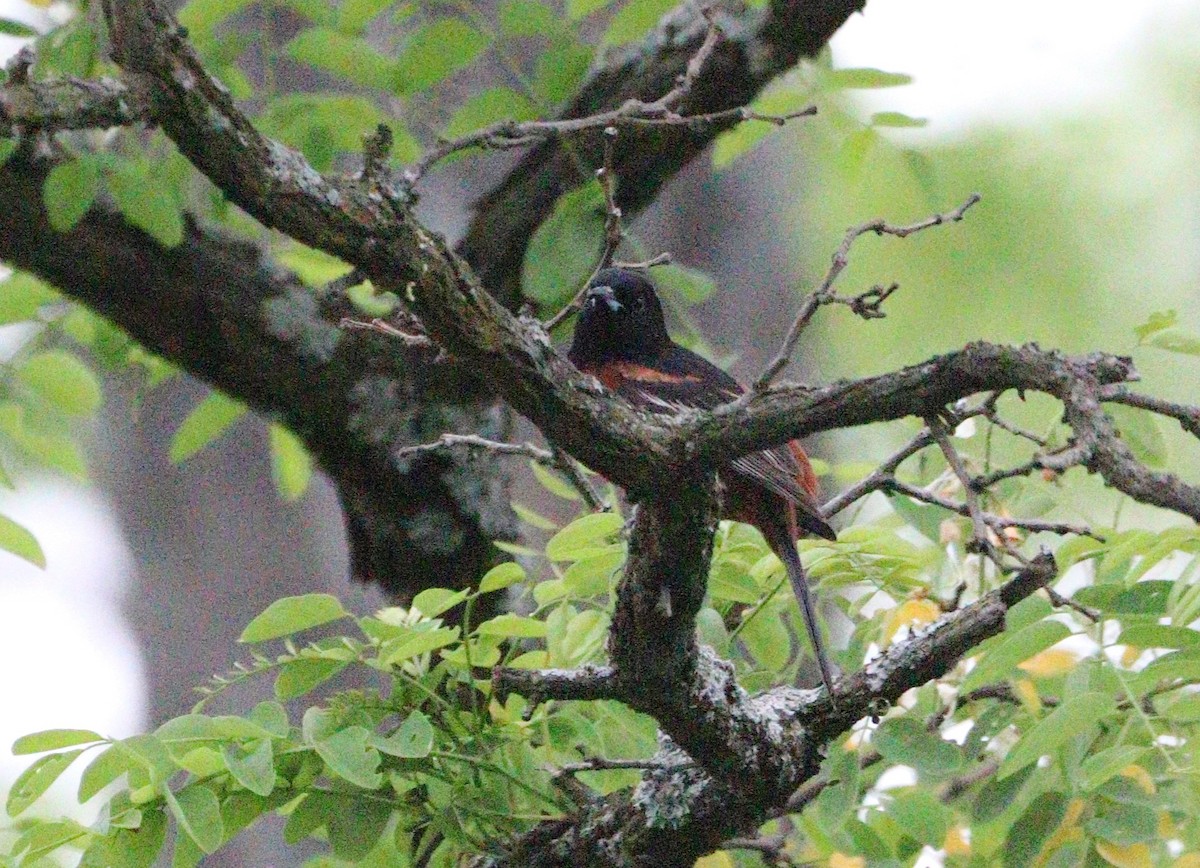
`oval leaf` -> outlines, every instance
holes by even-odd
[[[37,753],[69,747],[81,744],[87,744],[104,741],[103,737],[93,731],[80,729],[51,729],[23,736],[15,741],[12,747],[12,752],[15,756]]]
[[[102,402],[102,394],[99,381],[91,369],[75,355],[64,350],[50,350],[32,355],[18,370],[17,375],[24,384],[66,414],[73,416],[89,416],[99,408]]]
[[[285,598],[276,601],[248,624],[239,638],[238,642],[255,643],[285,636],[349,616],[338,599],[330,594],[317,593]]]

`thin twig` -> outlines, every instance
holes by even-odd
[[[967,210],[982,199],[979,194],[972,194],[962,205],[950,212],[935,215],[913,224],[896,226],[879,219],[866,222],[847,230],[842,242],[833,255],[831,265],[818,288],[806,297],[779,351],[748,392],[747,396],[764,391],[790,361],[801,334],[819,308],[825,304],[840,303],[856,308],[852,301],[837,297],[833,291],[833,286],[848,264],[850,248],[858,238],[870,232],[902,238],[931,227],[962,220]],[[878,300],[879,303],[894,291],[894,287]],[[880,312],[876,306],[871,318]]]
[[[584,761],[564,764],[555,772],[555,777],[591,771],[618,770],[630,769],[643,770],[651,770],[671,772],[695,768],[696,764],[692,762],[665,762],[654,759],[612,759],[600,757],[595,757]]]
[[[1157,398],[1128,391],[1122,384],[1105,388],[1101,393],[1101,400],[1105,402],[1116,403],[1142,409],[1172,418],[1179,422],[1183,429],[1194,436],[1200,438],[1200,409]]]
[[[407,457],[418,454],[446,452],[456,447],[464,447],[500,455],[521,456],[561,473],[572,487],[576,489],[591,510],[605,510],[609,507],[595,492],[582,472],[568,456],[557,447],[547,450],[529,443],[514,443],[490,440],[477,435],[445,433],[433,442],[403,448],[396,451],[396,457]]]
[[[746,850],[760,853],[765,862],[772,865],[795,866],[799,865],[785,850],[788,841],[784,835],[775,835],[752,838],[742,837],[729,839],[722,843],[721,850]]]
[[[339,327],[344,329],[372,331],[380,333],[396,339],[404,343],[406,347],[428,349],[434,348],[441,349],[428,335],[406,332],[380,318],[375,318],[369,321],[358,320],[346,317],[339,322]]]
[[[895,471],[905,460],[933,443],[933,438],[928,429],[924,429],[884,461],[876,470],[853,486],[840,493],[828,501],[822,508],[822,513],[827,517],[834,515],[870,493],[886,488]]]
[[[962,485],[968,513],[972,523],[975,550],[986,555],[1003,569],[1002,559],[991,539],[991,534],[980,503],[977,489],[973,487],[972,479],[956,449],[950,441],[948,432],[942,419],[934,415],[926,419],[927,427],[951,469]]]

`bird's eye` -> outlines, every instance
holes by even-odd
[[[633,308],[635,312],[639,312],[644,309],[645,305],[645,299],[642,295],[635,298],[633,304]]]

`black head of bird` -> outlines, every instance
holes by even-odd
[[[604,362],[653,358],[671,346],[671,340],[666,329],[662,307],[652,282],[641,274],[626,269],[608,268],[597,273],[590,283],[577,321],[569,357],[576,366],[597,365]]]

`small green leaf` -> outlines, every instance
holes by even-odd
[[[14,139],[0,137],[0,168],[6,163],[15,151],[17,146],[17,141]]]
[[[1003,865],[1007,868],[1024,868],[1035,863],[1047,839],[1060,824],[1066,812],[1068,800],[1064,794],[1057,792],[1045,792],[1032,801],[1010,829],[1003,850]]]
[[[612,18],[606,31],[601,40],[602,45],[621,46],[640,38],[656,25],[661,18],[675,6],[674,0],[628,0]]]
[[[567,0],[566,7],[568,19],[576,21],[589,15],[603,8],[609,4],[612,0]]]
[[[569,501],[578,501],[582,499],[578,491],[557,473],[548,469],[538,462],[530,460],[530,467],[537,482],[545,489],[556,496]]]
[[[418,710],[414,710],[405,720],[398,729],[386,738],[375,738],[373,744],[381,751],[391,756],[416,759],[428,756],[433,749],[435,732],[427,716]]]
[[[444,138],[453,139],[502,121],[523,121],[537,118],[537,109],[524,95],[505,87],[494,87],[482,91],[469,98],[454,114],[442,134]]]
[[[394,4],[396,0],[343,0],[338,11],[337,26],[338,30],[349,35],[361,35],[369,23],[385,10]]]
[[[871,116],[870,125],[874,127],[905,128],[918,128],[926,126],[929,121],[925,118],[915,118],[899,112],[890,111],[876,113]]]
[[[289,724],[287,711],[280,703],[271,701],[261,701],[252,711],[249,718],[252,722],[274,737],[285,738],[289,735]]]
[[[559,531],[547,542],[545,552],[547,558],[556,561],[579,560],[608,552],[613,544],[612,538],[624,525],[622,517],[614,513],[592,513],[581,516]]]
[[[1097,837],[1123,847],[1157,839],[1158,835],[1158,813],[1149,805],[1118,804],[1110,807],[1099,816],[1093,818],[1084,823],[1084,828]]]
[[[110,746],[97,755],[85,768],[80,780],[78,792],[78,799],[80,803],[86,802],[123,774],[141,765],[137,757],[118,743]]]
[[[914,80],[908,74],[887,72],[872,68],[843,68],[829,71],[824,79],[828,89],[871,89],[895,87],[909,84]]]
[[[470,594],[469,588],[456,591],[444,588],[429,588],[420,592],[413,598],[412,607],[418,610],[428,618],[434,618],[462,603]]]
[[[163,794],[171,811],[180,827],[203,852],[210,854],[219,849],[224,837],[224,828],[217,796],[211,789],[201,785],[191,785],[174,795],[169,788],[164,788]]]
[[[247,411],[246,406],[218,391],[213,391],[189,413],[174,434],[169,450],[169,457],[172,462],[178,464],[195,454],[219,436]]]
[[[0,34],[20,38],[26,38],[38,36],[37,30],[21,22],[8,18],[0,18]]]
[[[926,789],[913,788],[907,790],[897,791],[892,801],[887,807],[886,811],[904,831],[908,835],[918,842],[938,847],[944,841],[952,816],[949,809],[941,803],[935,794]]]
[[[1139,344],[1151,335],[1174,326],[1178,320],[1178,314],[1176,310],[1170,309],[1151,313],[1145,322],[1135,327],[1133,331],[1137,338]]]
[[[1144,345],[1154,347],[1171,352],[1193,356],[1200,356],[1200,337],[1177,329],[1167,329],[1153,334],[1143,341]]]
[[[348,664],[344,661],[321,658],[301,658],[282,665],[274,685],[274,694],[278,700],[285,701],[305,694],[340,673]]]
[[[272,423],[268,431],[272,476],[281,499],[287,502],[293,502],[299,499],[307,490],[313,474],[313,459],[302,441],[287,428],[277,423]]]
[[[274,791],[276,776],[274,766],[273,748],[271,739],[265,738],[258,741],[252,750],[244,754],[233,745],[226,746],[224,753],[226,765],[233,776],[243,787],[261,796],[268,796]]]
[[[518,638],[541,638],[546,636],[546,625],[544,621],[511,613],[504,613],[479,625],[476,632],[481,635],[491,635]]]
[[[960,690],[965,694],[990,683],[1007,678],[1014,673],[1017,665],[1069,636],[1071,631],[1059,621],[1046,621],[1036,622],[1005,637],[997,646],[990,650],[963,680]]]
[[[563,572],[562,581],[565,588],[575,597],[588,597],[597,596],[608,592],[613,576],[625,561],[625,553],[622,547],[616,547],[597,555],[576,561]]]
[[[587,73],[593,56],[593,48],[567,40],[561,45],[552,47],[541,53],[535,64],[532,91],[535,101],[542,104],[556,105],[566,100],[575,92]]]
[[[23,772],[12,785],[8,793],[6,807],[9,817],[16,817],[36,801],[83,752],[83,748],[71,751],[49,754],[38,759]]]
[[[548,5],[540,0],[506,0],[498,6],[497,17],[501,33],[508,37],[517,37],[536,36],[555,32],[562,28],[554,10]]]
[[[458,18],[440,18],[413,33],[397,62],[395,81],[396,92],[402,95],[411,95],[438,83],[473,62],[489,45],[488,38]]]
[[[1167,445],[1157,416],[1147,411],[1122,405],[1106,404],[1103,411],[1112,418],[1122,439],[1129,447],[1135,458],[1153,469],[1164,469],[1167,462]],[[1199,343],[1197,355],[1200,355]]]
[[[1137,762],[1146,752],[1148,748],[1132,745],[1119,745],[1089,756],[1081,765],[1079,770],[1080,788],[1085,791],[1093,790],[1103,784],[1128,766]]]
[[[48,219],[52,227],[59,232],[66,232],[75,227],[91,207],[99,190],[100,174],[98,161],[91,157],[83,157],[54,166],[44,181],[43,195]]]
[[[1140,648],[1189,648],[1200,644],[1200,631],[1186,627],[1151,624],[1132,624],[1124,629],[1117,640],[1117,644],[1131,645]]]
[[[294,59],[334,74],[346,80],[365,87],[388,91],[392,91],[399,69],[395,60],[382,54],[363,39],[345,34],[329,28],[319,26],[303,30],[285,46],[284,51]]]
[[[278,599],[247,625],[237,641],[245,643],[255,643],[289,635],[349,616],[337,598],[329,594],[314,593]]]
[[[383,779],[378,770],[381,761],[380,752],[369,744],[372,735],[365,727],[352,726],[335,733],[331,736],[316,743],[315,748],[331,772],[358,787],[373,790],[380,786]]]
[[[1103,718],[1116,710],[1116,702],[1111,695],[1098,692],[1085,692],[1066,701],[1025,733],[1009,752],[997,773],[999,778],[1004,778],[1055,750],[1071,738],[1092,728]]]
[[[786,664],[791,655],[791,640],[787,630],[779,617],[769,611],[760,611],[748,621],[738,635],[746,649],[761,668],[771,671],[778,671]]]
[[[255,0],[189,0],[178,13],[179,22],[187,28],[192,38],[202,43],[213,38],[215,28],[238,12],[252,4]]]
[[[481,593],[493,592],[525,581],[527,577],[524,568],[518,563],[510,561],[498,565],[487,572],[480,581],[479,588]]]
[[[44,569],[46,565],[45,555],[35,536],[26,528],[4,515],[0,515],[0,548],[25,560],[34,565]]]
[[[381,648],[380,657],[383,666],[393,666],[420,655],[454,643],[459,637],[459,628],[440,628],[421,632],[415,631],[401,638],[389,641]]]
[[[560,197],[552,213],[535,231],[525,255],[522,282],[527,296],[546,309],[556,308],[568,302],[589,276],[602,243],[604,222],[604,196],[598,184],[588,183]]]
[[[923,778],[941,779],[957,772],[963,765],[962,751],[958,746],[947,741],[918,721],[906,716],[887,720],[872,736],[872,744],[886,759],[895,764],[912,765]]]
[[[51,729],[20,737],[13,744],[11,750],[14,755],[24,755],[44,752],[82,744],[89,744],[106,740],[102,736],[90,730],[76,729]]]
[[[102,404],[102,393],[99,380],[90,368],[74,354],[62,349],[53,349],[31,355],[17,370],[17,377],[27,386],[67,415],[79,417],[91,416]]]
[[[122,214],[132,225],[147,233],[166,248],[176,247],[182,242],[184,227],[179,202],[169,185],[164,184],[160,168],[148,161],[122,161],[113,166],[107,174],[108,187],[115,203]]]

